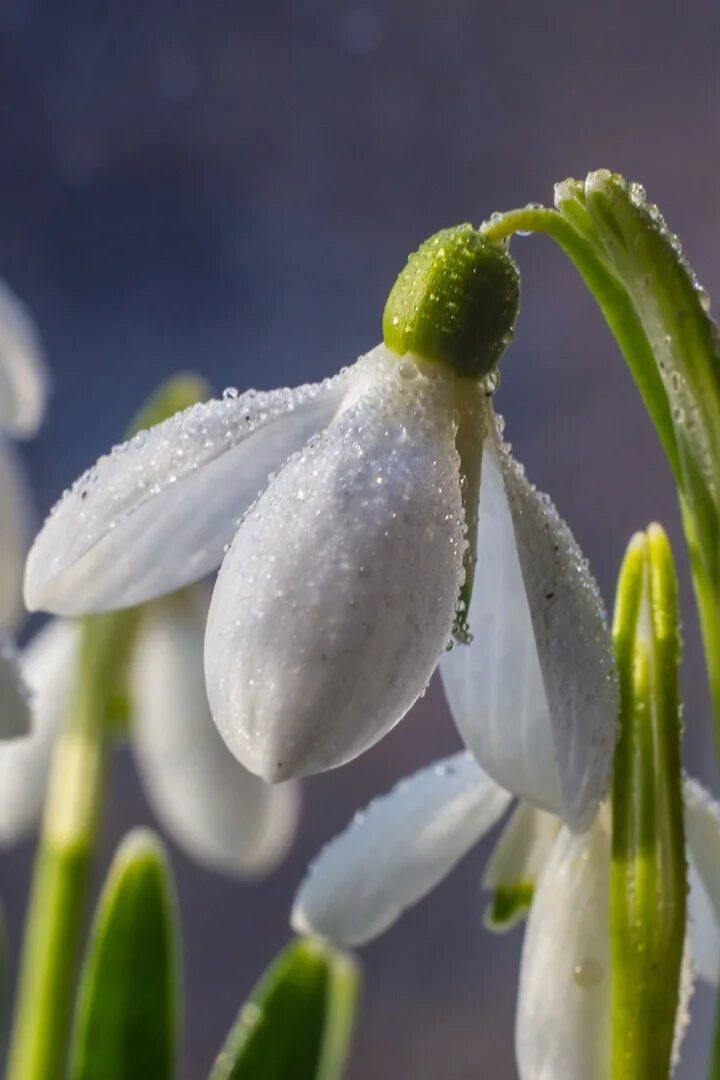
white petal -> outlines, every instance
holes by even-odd
[[[41,421],[44,410],[47,388],[47,378],[42,348],[36,328],[27,310],[4,282],[0,282],[0,428],[16,437],[26,437],[35,433]]]
[[[688,872],[690,888],[688,900],[688,916],[695,963],[699,976],[717,986],[720,974],[720,808],[700,784],[688,779],[684,784]]]
[[[213,594],[206,640],[206,673],[211,710],[220,731],[235,755],[251,770],[274,781],[332,768],[359,755],[395,725],[422,693],[450,636],[462,574],[463,529],[458,460],[454,445],[452,383],[439,369],[423,371],[407,356],[402,362],[382,346],[365,358],[345,406],[321,439],[285,466],[245,519],[222,566]]]
[[[22,585],[25,557],[30,539],[31,500],[26,480],[20,462],[11,446],[0,435],[0,625],[14,625],[22,609]]]
[[[493,902],[486,915],[486,924],[493,930],[511,929],[529,909],[538,878],[546,863],[550,851],[561,825],[559,817],[540,810],[527,803],[520,803],[504,828],[487,864],[483,880],[483,888],[494,892]]]
[[[571,533],[548,498],[535,491],[505,446],[493,434],[484,442],[475,579],[469,615],[472,644],[455,648],[440,665],[450,705],[465,741],[491,775],[515,794],[562,816],[575,831],[587,827],[607,786],[615,740],[617,693],[607,625],[595,583]]]
[[[249,392],[192,407],[130,440],[99,460],[56,505],[31,549],[26,570],[25,595],[28,608],[76,614],[129,606],[172,591],[216,569],[244,511],[267,482],[269,474],[330,421],[342,397],[348,376],[343,373],[323,384],[267,393]]]
[[[470,755],[464,752],[424,769],[401,782],[390,793],[373,801],[344,832],[327,845],[312,866],[297,895],[291,920],[295,931],[326,937],[336,944],[351,946],[363,944],[386,930],[406,909],[426,895],[489,830],[506,809],[512,797],[488,778]]]
[[[226,873],[241,876],[259,875],[272,869],[284,855],[295,832],[299,808],[298,787],[293,783],[272,787],[244,769],[231,755],[213,724],[206,698],[203,664],[203,639],[207,606],[197,594],[151,605],[141,623],[132,671],[134,741],[148,798],[159,820],[185,851],[199,862]]]
[[[78,626],[67,621],[53,620],[42,629],[24,651],[21,660],[22,672],[32,695],[32,731],[28,736],[0,745],[0,845],[6,845],[22,838],[35,826],[40,817],[55,738],[67,718],[78,645]]]
[[[26,735],[30,729],[30,706],[28,689],[22,675],[13,641],[2,627],[0,627],[0,740],[13,740]]]
[[[605,815],[600,815],[587,833],[576,836],[563,827],[553,846],[530,909],[522,956],[516,1026],[516,1048],[520,1080],[610,1080],[610,1019],[609,885],[610,841]]]
[[[487,438],[483,455],[477,537],[477,559],[469,615],[471,645],[457,645],[440,659],[440,669],[450,708],[465,742],[489,773],[518,797],[560,814],[563,808],[549,713],[528,604],[499,457],[492,440]]]

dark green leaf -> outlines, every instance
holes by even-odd
[[[99,902],[81,978],[71,1056],[71,1080],[168,1080],[174,1073],[178,1029],[179,959],[174,891],[168,865],[158,840],[146,830],[136,830],[125,838],[116,855]]]
[[[357,967],[350,958],[327,945],[308,939],[296,939],[273,962],[242,1009],[212,1070],[211,1080],[338,1080],[342,1075],[347,1056],[355,1011],[358,983]]]

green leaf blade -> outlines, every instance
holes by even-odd
[[[157,839],[148,830],[134,830],[121,844],[109,873],[97,909],[81,978],[71,1055],[70,1078],[78,1080],[170,1080],[175,1070],[178,1027],[178,954],[174,889],[164,853]]]
[[[613,1078],[668,1076],[671,1070],[674,1025],[678,1008],[686,921],[686,871],[680,743],[680,709],[678,679],[680,652],[676,578],[669,544],[661,527],[652,524],[646,532],[635,535],[629,546],[619,580],[613,632],[621,695],[621,728],[615,756],[612,796],[613,827],[610,902],[611,916],[613,1043]]]
[[[210,1080],[328,1080],[339,1080],[345,1066],[353,1024],[358,985],[357,967],[349,957],[311,939],[296,939],[271,964],[242,1009],[212,1070]]]

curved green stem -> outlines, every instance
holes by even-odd
[[[573,262],[599,306],[624,356],[665,451],[678,487],[683,482],[677,444],[674,436],[671,412],[664,387],[656,366],[653,353],[637,313],[626,290],[588,241],[557,211],[545,208],[526,208],[508,212],[482,229],[485,236],[494,242],[502,241],[516,233],[537,232],[546,234],[558,244]]]

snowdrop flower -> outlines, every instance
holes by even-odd
[[[24,559],[30,541],[31,503],[23,470],[9,439],[26,438],[35,434],[43,415],[46,392],[46,375],[40,342],[32,320],[23,306],[4,283],[0,282],[0,738],[14,738],[25,733],[29,726],[27,696],[18,671],[11,640],[4,629],[15,625],[21,610],[21,591]]]
[[[610,1080],[609,810],[604,806],[587,832],[574,834],[556,817],[522,802],[514,810],[487,865],[483,884],[495,893],[486,921],[496,928],[508,928],[530,907],[522,958],[516,1028],[516,1050],[521,1080]],[[294,930],[326,938],[336,945],[361,946],[389,928],[405,910],[433,889],[505,813],[513,797],[494,782],[468,753],[461,753],[425,768],[373,803],[321,852],[298,891],[292,916]],[[692,951],[700,976],[716,984],[720,967],[720,809],[697,783],[688,780],[684,788],[690,886],[689,917]],[[691,978],[686,970],[679,1009],[676,1042],[686,1021]]]
[[[222,400],[199,405],[118,447],[76,482],[52,512],[29,554],[25,589],[27,606],[72,615],[133,605],[176,589],[219,568],[204,641],[207,690],[213,717],[226,744],[248,769],[273,782],[342,765],[372,746],[407,713],[440,663],[452,711],[468,746],[500,784],[564,817],[577,830],[587,826],[605,789],[614,739],[614,685],[602,608],[586,563],[551,503],[532,488],[502,440],[490,399],[497,364],[511,336],[518,303],[518,274],[508,254],[466,225],[437,234],[413,255],[389,296],[383,322],[384,342],[322,384],[266,393],[228,391]],[[446,653],[454,635],[462,643]]]
[[[185,852],[203,865],[241,877],[266,873],[281,860],[294,834],[299,808],[296,783],[271,787],[247,771],[230,755],[212,723],[205,693],[202,652],[207,603],[203,590],[194,589],[151,605],[141,614],[132,653],[129,676],[129,731],[147,797],[159,821]],[[34,696],[34,724],[31,736],[0,746],[0,844],[6,845],[22,837],[37,823],[41,810],[54,743],[67,718],[78,654],[80,624],[55,618],[41,630],[22,656],[22,670]]]

